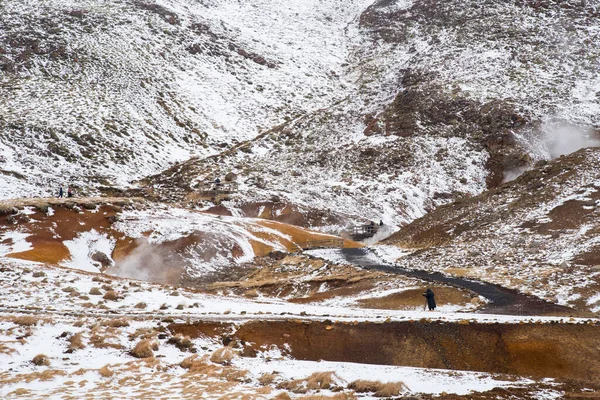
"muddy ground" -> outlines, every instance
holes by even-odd
[[[270,256],[256,259],[250,264],[236,267],[232,266],[226,270],[211,276],[205,276],[201,280],[185,282],[186,286],[216,294],[239,295],[251,298],[263,296],[280,298],[291,302],[304,304],[324,302],[337,303],[363,308],[398,310],[410,310],[423,309],[425,300],[421,293],[429,286],[435,291],[438,306],[452,305],[461,309],[475,309],[481,305],[480,300],[475,293],[469,290],[444,284],[432,284],[421,279],[373,270],[368,270],[348,264],[333,264],[317,258],[301,254],[291,254],[275,253]]]
[[[302,321],[298,320],[276,321],[266,321],[250,322],[237,326],[225,323],[199,322],[192,324],[170,324],[169,331],[194,337],[207,336],[218,338],[225,344],[238,349],[242,356],[255,356],[257,352],[276,347],[284,354],[300,360],[319,360],[473,371],[524,376],[529,376],[534,379],[553,378],[566,382],[575,382],[576,386],[597,385],[600,374],[600,326],[596,323],[557,323],[489,324],[464,321],[453,323],[425,320],[405,322],[357,323],[343,323],[331,321]]]

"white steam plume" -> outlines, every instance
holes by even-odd
[[[592,147],[600,147],[600,138],[595,130],[590,127],[578,126],[562,120],[558,121],[553,120],[544,123],[537,134],[527,136],[523,135],[515,134],[518,141],[529,151],[533,161],[546,160],[556,159],[562,155],[567,155],[583,148]],[[528,167],[522,167],[512,170],[506,171],[504,179],[505,182],[516,178],[528,169]]]

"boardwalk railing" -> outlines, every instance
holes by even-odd
[[[372,237],[377,233],[379,229],[379,225],[363,225],[359,226],[354,226],[352,229],[352,240],[360,240]]]
[[[205,199],[209,199],[218,202],[222,200],[227,199],[233,194],[237,192],[238,188],[238,184],[234,182],[223,182],[219,183],[208,181],[201,183],[196,191],[189,195],[189,198],[194,200]]]
[[[343,248],[344,244],[344,240],[340,238],[330,238],[332,239],[313,240],[298,244],[303,249],[301,250],[306,250],[324,248]]]
[[[220,183],[210,182],[202,182],[199,186],[197,193],[201,195],[227,194],[231,194],[237,192],[238,188],[238,184],[234,182],[224,182]]]

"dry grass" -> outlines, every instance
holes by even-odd
[[[130,352],[131,355],[137,358],[147,358],[154,357],[153,349],[154,351],[158,350],[158,342],[152,339],[142,339]]]
[[[48,381],[53,380],[57,377],[66,375],[65,371],[60,370],[44,369],[46,370],[23,374],[14,375],[9,379],[1,381],[3,385],[30,383],[34,381]]]
[[[267,386],[267,385],[271,385],[274,381],[276,377],[276,375],[271,373],[265,373],[258,378],[258,382],[262,385]]]
[[[390,382],[384,383],[380,381],[358,380],[351,382],[347,387],[359,393],[368,393],[366,392],[375,393],[375,397],[386,397],[397,396],[404,390],[408,390],[408,387],[402,382]]]
[[[114,371],[111,369],[109,365],[106,365],[100,369],[98,371],[101,376],[105,378],[109,378],[113,376],[114,375]]]
[[[91,345],[95,348],[112,348],[117,349],[119,350],[123,348],[123,346],[119,344],[113,343],[107,343],[106,341],[106,337],[99,334],[99,333],[95,333],[90,336],[89,343]]]
[[[85,323],[85,321],[83,320],[79,320],[74,323],[73,324],[74,327],[83,327],[83,326]]]
[[[113,290],[109,290],[104,294],[103,299],[111,301],[117,301],[119,298],[118,294]]]
[[[32,316],[20,316],[12,318],[11,322],[12,322],[18,325],[25,326],[32,326],[37,324],[37,323],[40,319],[36,317]]]
[[[255,298],[260,296],[260,292],[258,290],[254,289],[250,289],[243,293],[244,296],[248,298]]]
[[[153,328],[137,328],[136,331],[128,335],[129,340],[135,340],[139,338],[146,339],[155,339],[158,334],[158,332]]]
[[[338,393],[333,396],[315,395],[310,395],[299,398],[299,400],[354,400],[358,398],[353,394],[351,393]]]
[[[261,395],[270,395],[273,390],[274,389],[269,386],[266,386],[259,388],[256,390],[256,394]]]
[[[229,382],[250,382],[250,379],[247,377],[249,372],[248,370],[243,370],[231,368],[224,368],[224,369],[220,376],[222,378]]]
[[[82,340],[82,333],[80,332],[71,336],[68,340],[70,344],[69,344],[68,348],[71,352],[72,351],[83,349],[86,347]]]
[[[189,336],[185,336],[180,334],[175,336],[168,339],[167,343],[170,344],[174,345],[176,347],[181,351],[185,352],[186,351],[195,352],[196,350],[193,343],[190,338]]]
[[[7,346],[7,345],[6,341],[5,343],[0,343],[0,354],[4,354],[8,355],[12,354],[17,351],[11,347]],[[15,341],[14,343],[16,343]]]
[[[92,287],[90,290],[89,294],[92,295],[102,295],[102,294],[101,290],[97,287]]]
[[[307,378],[283,382],[277,385],[277,388],[282,389],[301,394],[311,390],[332,389],[339,389],[339,386],[335,383],[334,378],[338,378],[332,370],[328,372],[318,372],[314,373]]]
[[[190,374],[199,374],[208,376],[212,377],[219,376],[223,371],[223,367],[212,364],[207,356],[200,357],[196,355],[193,355],[183,360],[179,365],[184,369],[188,369]]]
[[[185,369],[190,369],[195,361],[200,357],[197,355],[193,355],[191,356],[186,358],[179,364],[180,366],[181,367]]]
[[[37,354],[31,361],[32,363],[37,366],[48,366],[50,365],[50,361],[48,357],[46,355],[42,354]]]
[[[31,394],[31,391],[27,389],[22,388],[18,388],[12,392],[11,391],[8,395],[9,397],[16,396],[27,396]]]
[[[139,309],[143,309],[147,308],[147,304],[144,302],[140,302],[135,305],[135,308]]]
[[[126,327],[131,326],[129,322],[125,317],[121,318],[112,319],[103,323],[104,327],[105,326],[116,328]]]
[[[234,354],[232,350],[228,347],[224,347],[215,351],[210,357],[210,361],[220,364],[225,365],[229,365],[233,359],[234,358]]]

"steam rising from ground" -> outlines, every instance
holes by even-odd
[[[368,246],[372,245],[388,237],[394,232],[393,227],[392,227],[388,225],[381,225],[378,230],[376,234],[372,237],[364,240],[363,242]]]
[[[583,148],[592,147],[600,147],[600,137],[598,133],[590,127],[580,126],[574,125],[565,121],[552,121],[544,124],[541,128],[538,133],[530,136],[516,135],[517,140],[528,150],[534,162],[540,160],[549,160],[557,158],[563,155],[567,155]],[[524,167],[511,170],[505,172],[504,182],[515,179],[529,168]]]
[[[570,154],[580,149],[590,147],[600,147],[600,139],[596,133],[589,127],[582,127],[562,122],[547,127],[542,132],[540,143],[540,150],[546,154],[545,159],[553,159],[565,155]]]
[[[121,277],[153,282],[163,282],[166,278],[166,272],[164,266],[164,257],[156,247],[151,245],[146,240],[140,239],[136,239],[136,246],[132,252],[122,260],[118,261],[115,267],[115,271],[111,271],[111,274]]]

